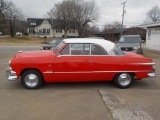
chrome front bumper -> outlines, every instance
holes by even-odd
[[[16,80],[17,80],[17,76],[15,71],[12,71],[11,67],[10,67],[6,69],[6,73],[7,79],[11,81]]]

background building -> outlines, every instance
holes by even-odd
[[[28,26],[27,31],[28,35],[36,37],[42,37],[46,36],[47,37],[64,37],[64,30],[59,27],[58,24],[57,20],[53,19],[54,20],[50,19],[42,19],[32,18],[28,18],[27,21]],[[78,37],[79,35],[78,36],[78,31],[76,29],[72,28],[67,32],[67,37]]]
[[[147,28],[146,39],[146,48],[160,51],[160,22],[153,22],[155,23],[144,24],[139,26],[142,27]]]

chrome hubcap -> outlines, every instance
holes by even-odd
[[[120,75],[118,79],[119,84],[123,86],[126,86],[130,84],[131,80],[131,78],[129,74],[125,73],[124,73]]]
[[[30,87],[35,87],[38,83],[38,77],[34,74],[28,74],[27,76],[26,74],[25,81],[26,85]]]

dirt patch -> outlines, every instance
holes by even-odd
[[[44,40],[44,38],[37,38],[29,36],[17,36],[13,38],[9,37],[0,37],[0,46],[40,46],[44,45],[44,41],[45,43],[48,43],[52,41],[54,39],[52,38],[48,38],[47,37],[46,42]]]

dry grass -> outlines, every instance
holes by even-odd
[[[37,38],[29,36],[17,36],[13,38],[9,37],[2,37],[1,35],[0,40],[0,46],[40,46],[44,45],[43,42],[44,42],[44,38]],[[48,42],[48,43],[52,41],[54,39],[52,38],[47,38],[46,42]]]

